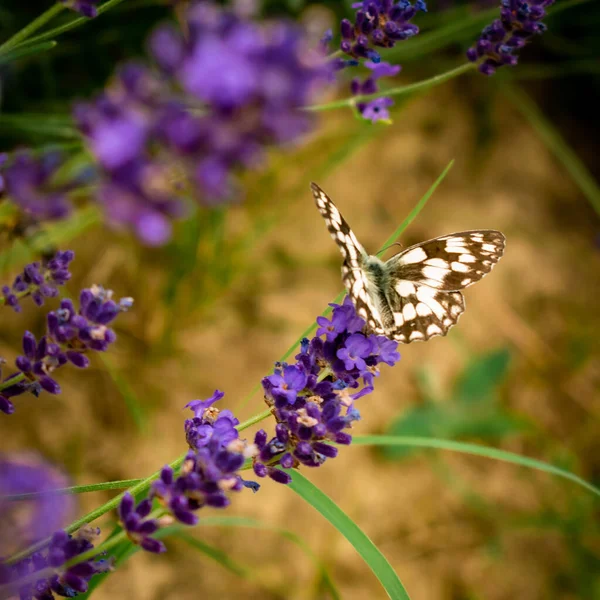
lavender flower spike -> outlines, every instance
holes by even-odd
[[[68,363],[82,369],[89,366],[88,353],[92,351],[105,351],[116,339],[116,333],[108,326],[120,313],[129,309],[134,301],[130,298],[122,298],[118,303],[112,300],[112,291],[96,285],[81,291],[79,311],[70,299],[62,299],[59,309],[48,313],[46,334],[38,340],[33,333],[26,331],[23,336],[23,354],[16,358],[15,363],[23,379],[11,384],[17,373],[11,375],[0,382],[0,410],[8,415],[15,411],[10,398],[29,392],[38,397],[42,390],[52,394],[59,394],[61,390],[59,384],[52,376],[54,371]]]
[[[294,365],[285,365],[274,374],[263,379],[263,387],[267,404],[271,407],[277,423],[274,436],[270,440],[264,429],[257,432],[254,441],[259,453],[253,459],[254,472],[259,477],[267,476],[279,483],[288,483],[292,480],[286,470],[302,465],[312,467],[320,466],[328,459],[338,455],[337,445],[350,445],[352,438],[347,431],[360,416],[354,402],[373,391],[373,380],[379,373],[379,363],[394,365],[401,357],[396,350],[397,343],[383,336],[364,333],[365,322],[358,316],[350,299],[346,297],[342,305],[333,305],[333,314],[331,320],[319,317],[317,335],[311,340],[304,339]]]
[[[164,467],[158,480],[153,483],[149,495],[136,505],[132,496],[125,493],[119,507],[120,520],[130,539],[147,551],[157,553],[167,550],[161,542],[152,537],[155,532],[174,521],[191,526],[198,522],[198,512],[204,505],[222,509],[230,504],[230,493],[241,491],[245,486],[255,491],[260,487],[254,482],[244,481],[239,472],[245,461],[257,453],[256,446],[240,439],[236,426],[239,422],[229,410],[220,410],[213,405],[225,395],[217,389],[208,400],[193,400],[185,406],[194,412],[194,417],[185,420],[185,433],[190,449],[179,473],[175,473],[169,465]],[[153,501],[162,507],[150,515]]]
[[[97,16],[98,12],[96,5],[99,3],[99,0],[59,0],[69,8],[79,13],[85,17],[92,18]]]
[[[18,206],[26,213],[40,220],[50,220],[64,218],[70,213],[72,206],[66,194],[72,185],[56,185],[53,179],[61,164],[62,160],[59,154],[55,152],[48,152],[39,157],[34,156],[30,151],[22,151],[15,154],[12,160],[8,160],[5,154],[0,161],[0,178],[4,183],[4,193]]]
[[[11,287],[5,285],[1,288],[4,304],[13,308],[16,312],[20,312],[19,299],[29,295],[37,306],[43,305],[45,298],[58,296],[57,286],[64,285],[71,277],[69,270],[69,263],[74,259],[74,251],[68,250],[63,252],[59,251],[50,259],[29,264],[24,268],[23,272],[16,277]]]
[[[554,3],[554,0],[534,0],[530,3],[523,0],[502,0],[500,18],[484,28],[476,44],[469,49],[466,54],[469,61],[478,64],[478,69],[482,74],[491,75],[500,67],[505,65],[512,66],[516,65],[518,61],[517,51],[528,43],[534,35],[543,33],[546,29],[546,25],[541,21],[546,15],[545,9]]]
[[[372,61],[365,61],[364,66],[371,70],[371,75],[365,80],[361,82],[358,78],[353,79],[351,83],[351,91],[354,96],[366,95],[373,94],[379,91],[378,80],[383,77],[392,77],[398,74],[401,69],[401,65],[392,65],[386,62],[376,63]],[[380,97],[366,102],[358,102],[356,106],[359,112],[364,119],[369,120],[373,123],[380,121],[386,123],[390,123],[391,121],[388,108],[393,105],[393,100],[389,97]]]
[[[352,5],[357,11],[353,22],[347,19],[341,20],[341,50],[347,55],[356,59],[368,59],[376,62],[380,62],[380,55],[374,48],[391,48],[398,42],[408,39],[419,32],[419,28],[409,21],[420,11],[427,12],[424,0],[417,0],[413,6],[408,0],[401,0],[395,3],[391,0],[363,0]]]

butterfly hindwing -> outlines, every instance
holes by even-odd
[[[410,247],[390,259],[386,264],[386,270],[395,278],[410,281],[416,281],[442,291],[454,291],[462,289],[478,281],[489,272],[502,256],[505,244],[504,234],[494,230],[471,230],[452,234],[433,239]]]
[[[441,292],[429,286],[404,280],[392,279],[389,286],[386,290],[386,296],[390,309],[392,319],[386,327],[385,335],[402,343],[409,343],[415,341],[426,341],[433,337],[446,335],[449,329],[456,324],[465,307],[464,298],[460,292]]]

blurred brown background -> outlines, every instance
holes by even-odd
[[[114,289],[117,296],[135,296],[135,309],[118,322],[119,340],[109,358],[141,405],[144,431],[141,435],[118,387],[97,357],[88,373],[68,369],[60,375],[63,395],[21,399],[16,414],[1,423],[4,448],[34,447],[69,470],[77,484],[145,476],[185,451],[183,406],[191,399],[208,397],[216,387],[227,392],[223,403],[243,420],[265,408],[259,393],[242,400],[340,290],[340,258],[312,201],[307,182],[314,179],[332,196],[367,249],[374,253],[453,158],[456,162],[449,175],[401,240],[404,246],[440,235],[471,228],[497,228],[507,235],[507,253],[489,277],[466,291],[467,311],[448,337],[399,347],[403,358],[395,368],[384,367],[373,394],[361,400],[356,434],[386,433],[395,422],[406,435],[430,435],[479,442],[561,465],[592,481],[598,478],[599,291],[600,250],[593,244],[598,222],[580,190],[515,106],[500,93],[486,118],[493,130],[493,142],[481,140],[481,116],[473,109],[485,101],[486,83],[473,75],[398,106],[393,125],[372,127],[350,120],[346,113],[325,113],[318,133],[297,153],[275,156],[265,171],[245,177],[246,202],[230,210],[200,214],[201,223],[181,225],[177,244],[168,251],[142,251],[120,235],[96,227],[77,239],[70,292],[97,282]],[[597,503],[590,493],[564,480],[499,462],[443,452],[420,451],[393,458],[371,448],[344,447],[338,458],[304,474],[340,505],[386,555],[413,598],[421,600],[538,600],[600,597]],[[106,580],[93,597],[145,599],[244,598],[327,598],[315,563],[279,529],[297,533],[331,575],[343,599],[384,598],[383,589],[347,541],[307,504],[285,487],[264,479],[259,493],[239,493],[225,512],[205,508],[204,516],[242,516],[261,521],[265,528],[198,526],[191,535],[223,551],[246,575],[240,576],[181,541],[167,540],[169,552],[162,557],[138,554]],[[458,404],[450,392],[476,361],[495,352],[511,358],[487,394],[493,401],[466,407]],[[43,313],[28,304],[22,316],[3,321],[0,354],[12,361],[24,327],[41,332]],[[80,496],[82,514],[111,496],[103,493]]]

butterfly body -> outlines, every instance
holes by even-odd
[[[444,335],[457,322],[465,307],[464,298],[460,290],[474,283],[487,274],[503,254],[505,242],[504,234],[495,230],[471,230],[443,236],[409,247],[386,261],[366,252],[333,202],[314,182],[311,186],[316,203],[327,224],[330,234],[343,254],[342,278],[358,314],[366,321],[368,329],[400,342],[425,341],[435,336]]]

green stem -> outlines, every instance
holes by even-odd
[[[9,387],[24,380],[27,377],[22,373],[20,373],[15,376],[3,382],[0,382],[0,391]]]
[[[0,502],[5,501],[14,501],[29,500],[44,497],[59,495],[69,495],[94,492],[116,489],[125,489],[142,482],[144,479],[131,479],[127,480],[122,480],[86,485],[73,486],[64,488],[59,488],[41,492],[36,492],[16,494],[0,496]]]
[[[91,522],[110,511],[117,508],[125,492],[123,492],[97,508],[70,524],[65,530],[68,533],[72,533],[82,526]],[[4,562],[7,565],[14,564],[33,553],[47,546],[51,538],[46,538],[13,555]],[[152,482],[160,477],[162,468],[149,476],[127,490],[133,495],[146,493]],[[176,472],[185,460],[187,453],[182,455],[168,465]]]
[[[475,69],[475,63],[466,63],[444,73],[439,74],[428,79],[411,84],[390,89],[367,95],[361,95],[336,101],[330,103],[305,107],[305,110],[314,111],[322,111],[334,109],[351,107],[358,103],[366,102],[381,97],[398,96],[424,90],[440,84]]]
[[[79,17],[63,25],[50,30],[33,38],[28,41],[29,43],[47,40],[68,31],[78,27],[90,21],[90,19],[86,17]],[[124,1],[125,0],[110,0],[98,8],[98,16]]]
[[[249,419],[240,424],[236,427],[239,432],[269,417],[272,413],[272,409],[268,409],[255,415]]]
[[[9,50],[26,40],[35,32],[61,12],[65,8],[63,4],[57,3],[50,8],[35,19],[28,25],[15,34],[1,45],[0,46],[0,54],[4,54]]]

